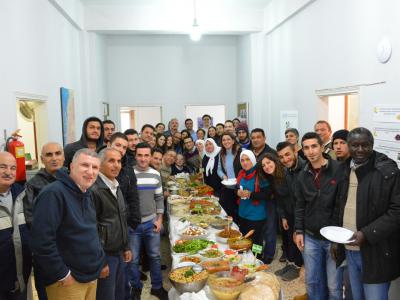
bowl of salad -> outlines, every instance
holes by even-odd
[[[202,250],[206,249],[206,248],[215,243],[211,241],[204,239],[194,239],[192,240],[177,240],[172,248],[173,253],[176,254],[195,254]]]
[[[212,249],[214,248],[210,249],[209,249],[201,251],[200,254],[204,261],[205,260],[217,260],[221,259],[224,255],[225,254],[221,251],[217,249]]]
[[[208,277],[208,272],[200,266],[198,264],[199,269],[195,268],[193,264],[193,266],[178,267],[170,272],[169,277],[171,283],[177,291],[181,294],[188,292],[198,292],[203,289],[207,281]]]

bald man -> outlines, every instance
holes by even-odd
[[[31,269],[31,252],[29,248],[29,234],[25,222],[22,199],[24,194],[23,187],[15,182],[17,165],[14,156],[7,152],[0,152],[0,238],[1,242],[0,253],[0,299],[15,300],[21,300],[26,299],[26,288]]]
[[[43,188],[50,183],[54,182],[56,179],[56,172],[63,167],[64,161],[65,160],[64,155],[63,149],[60,144],[54,142],[50,142],[42,146],[41,154],[40,159],[45,168],[42,168],[36,173],[34,177],[29,180],[26,184],[25,188],[26,195],[24,199],[24,205],[26,220],[29,227],[32,222],[32,210],[38,195]]]
[[[27,226],[30,227],[32,222],[33,208],[37,197],[43,188],[56,180],[56,172],[63,167],[64,161],[65,159],[63,149],[60,144],[54,142],[50,142],[42,146],[40,158],[44,168],[42,168],[26,183],[25,187],[24,208]],[[35,284],[39,300],[47,300],[45,288],[41,281],[41,276],[37,272],[36,268],[34,266]]]

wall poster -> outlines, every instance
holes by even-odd
[[[60,89],[61,110],[62,124],[62,128],[63,144],[64,146],[69,143],[75,142],[75,116],[74,95],[74,91],[71,89],[69,89],[62,87]]]

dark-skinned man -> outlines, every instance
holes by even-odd
[[[344,170],[344,179],[340,184],[335,216],[336,225],[345,227],[355,232],[352,238],[353,242],[339,247],[335,244],[331,248],[339,266],[345,256],[347,262],[352,292],[354,299],[376,299],[383,300],[388,299],[388,293],[391,281],[400,277],[400,172],[396,162],[379,152],[373,150],[374,140],[372,133],[367,128],[359,127],[350,131],[347,141],[351,157],[342,166]]]

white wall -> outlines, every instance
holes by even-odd
[[[47,96],[48,120],[49,126],[48,130],[49,140],[62,141],[61,136],[60,87],[64,86],[75,90],[77,97],[77,102],[81,101],[80,94],[80,48],[79,31],[74,27],[46,0],[33,1],[29,0],[21,0],[17,1],[0,1],[0,33],[1,37],[0,58],[0,98],[2,108],[0,121],[1,137],[3,133],[3,129],[7,129],[8,134],[15,130],[17,125],[15,92],[22,92]],[[77,113],[81,112],[78,104]]]
[[[372,115],[370,109],[371,102],[393,104],[398,102],[400,91],[399,76],[400,58],[397,54],[400,47],[400,20],[397,15],[400,8],[400,2],[395,0],[380,1],[368,0],[338,1],[317,0],[267,35],[262,46],[265,56],[263,64],[265,77],[263,86],[257,85],[253,92],[265,88],[264,101],[270,106],[268,110],[263,110],[258,112],[259,125],[270,129],[271,144],[275,146],[279,139],[279,110],[298,110],[300,129],[301,133],[311,130],[315,121],[323,116],[323,102],[315,95],[315,90],[319,89],[332,88],[383,81],[387,83],[383,85],[362,88],[360,99],[360,125],[368,127],[371,123]],[[380,39],[386,35],[392,42],[393,52],[392,59],[385,65],[380,64],[375,57],[376,47]],[[268,119],[272,124],[269,128]]]
[[[184,104],[194,105],[199,104],[205,105],[216,104],[226,105],[226,118],[234,117],[236,113],[237,53],[237,37],[204,36],[200,42],[196,43],[192,42],[188,36],[122,36],[107,36],[106,44],[108,96],[111,106],[112,119],[118,120],[118,110],[120,106],[149,105],[163,105],[163,119],[165,123],[173,117],[177,117],[181,122],[181,128],[185,117]]]

